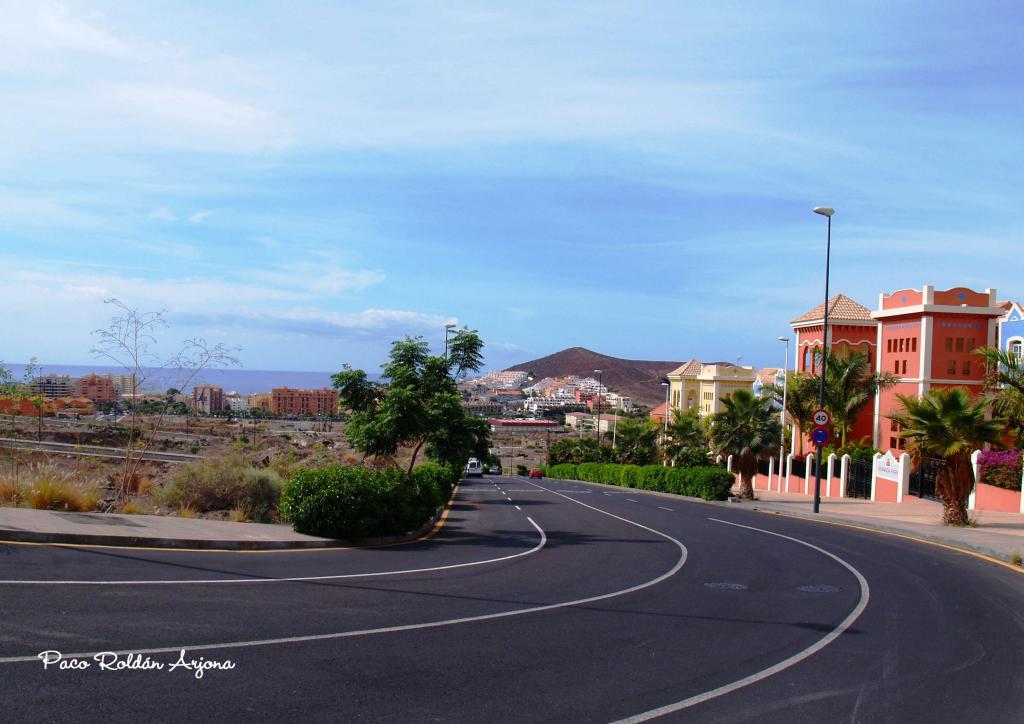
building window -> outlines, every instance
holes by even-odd
[[[895,450],[898,446],[897,442],[897,438],[893,437],[891,437],[889,443],[889,447]]]
[[[887,341],[887,353],[891,353],[892,351],[892,340],[890,339],[888,340]]]
[[[894,372],[895,374],[899,374],[900,366],[900,362],[901,361],[897,360],[894,363]]]
[[[962,372],[964,376],[970,375],[970,360],[964,360],[962,364]]]
[[[912,343],[912,347],[911,351],[916,353],[917,351],[917,338],[912,338],[911,343]]]
[[[1020,358],[1022,353],[1022,345],[1021,341],[1014,341],[1009,344],[1008,350],[1010,355]]]
[[[975,338],[968,338],[968,346],[967,351],[973,351],[976,347],[975,342]]]
[[[809,363],[810,355],[810,349],[808,346],[804,351],[803,360],[802,371],[806,372],[808,370],[810,362]]]
[[[958,337],[955,341],[955,352],[964,352],[964,338]]]
[[[953,341],[951,337],[947,337],[944,341],[945,345],[945,352],[953,352]]]
[[[954,376],[956,375],[956,360],[949,360],[947,364],[947,374]]]
[[[903,359],[902,366],[902,373],[905,374],[907,373],[907,361]]]
[[[898,352],[902,353],[904,350],[904,340],[905,339],[901,338],[898,341]]]

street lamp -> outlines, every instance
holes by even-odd
[[[828,321],[830,242],[830,236],[831,218],[834,213],[834,209],[829,207],[815,207],[812,212],[827,217],[827,232],[825,278],[822,350],[822,363],[819,390],[819,407],[824,409],[825,399],[826,377],[828,347]],[[820,502],[821,469],[822,459],[822,447],[820,444],[817,448],[813,511],[819,514]]]
[[[445,360],[447,363],[448,355],[448,346],[449,334],[452,332],[450,331],[458,326],[453,323],[444,324],[445,328],[445,355],[444,353]]]
[[[785,445],[785,425],[788,383],[788,363],[789,337],[779,336],[777,339],[785,344],[785,361],[783,370],[784,384],[783,392],[782,409],[780,413],[780,423],[781,427],[780,434],[779,480],[779,492],[781,492],[781,487],[782,473],[785,457],[784,449]]]
[[[597,402],[597,417],[595,435],[599,450],[601,446],[600,437],[601,404],[602,400],[601,398],[602,380],[603,371],[599,369],[593,371],[598,377]]]
[[[668,428],[669,406],[670,381],[667,377],[663,377],[660,383],[665,389],[665,405],[664,426],[664,430],[667,434]]]

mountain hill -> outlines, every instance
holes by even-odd
[[[602,382],[611,390],[632,398],[634,403],[654,407],[664,402],[666,390],[659,381],[670,371],[680,366],[681,362],[663,361],[629,360],[603,355],[581,347],[572,347],[544,357],[510,367],[510,371],[532,371],[538,381],[546,376],[554,378],[570,375],[584,377],[594,377],[593,370],[602,369]]]

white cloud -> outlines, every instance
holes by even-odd
[[[187,219],[189,224],[195,225],[200,224],[212,216],[214,212],[211,210],[205,210],[191,214]]]
[[[165,207],[159,207],[152,210],[149,215],[151,219],[170,222],[173,222],[177,220],[177,216],[169,209]]]

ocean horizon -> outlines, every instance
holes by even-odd
[[[146,368],[147,378],[142,386],[142,392],[164,391],[171,387],[190,389],[195,385],[210,384],[222,387],[225,392],[237,392],[241,394],[268,392],[275,387],[286,387],[316,389],[332,386],[331,372],[290,371],[274,370],[254,370],[235,368],[202,370],[188,385],[183,385],[183,375],[173,370]],[[101,365],[38,364],[37,375],[53,375],[79,377],[93,373],[101,375],[111,374],[118,375],[131,372],[119,366]],[[26,364],[4,363],[16,381],[23,380]],[[378,375],[369,375],[374,379]]]

